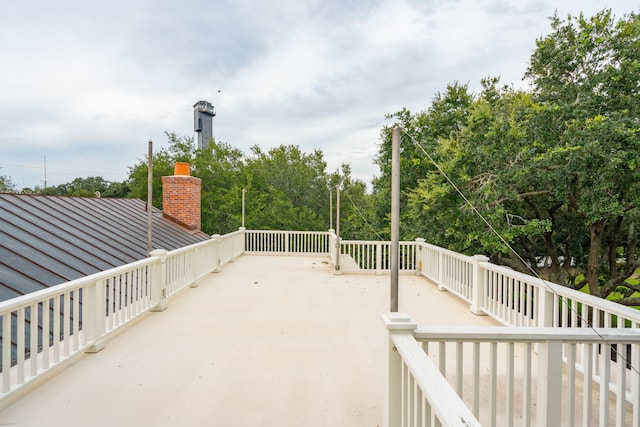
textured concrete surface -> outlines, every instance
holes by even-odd
[[[148,314],[116,335],[108,338],[105,349],[96,354],[85,354],[75,359],[50,379],[31,389],[26,395],[0,410],[0,425],[40,426],[382,426],[382,411],[385,338],[386,332],[380,316],[389,308],[389,276],[361,275],[332,275],[327,259],[320,257],[243,256],[200,282],[198,287],[187,289],[170,300],[167,311]],[[424,277],[400,276],[399,307],[421,325],[497,325],[490,318],[471,315],[467,305],[445,292],[441,292]]]

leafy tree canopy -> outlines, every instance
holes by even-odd
[[[623,304],[640,305],[640,300],[632,295],[640,289],[629,279],[640,266],[636,252],[640,195],[640,170],[638,166],[640,115],[639,87],[640,83],[640,21],[635,13],[616,21],[607,9],[588,19],[584,17],[551,18],[552,33],[538,40],[526,74],[532,85],[532,91],[519,91],[499,85],[498,78],[483,79],[481,93],[470,95],[466,86],[455,83],[436,96],[428,109],[415,115],[405,109],[393,116],[403,128],[401,170],[403,238],[425,237],[428,241],[464,253],[486,253],[495,261],[523,270],[530,266],[558,282],[577,288],[587,284],[592,295],[616,298]],[[374,199],[379,218],[388,214],[390,128],[384,128],[378,158],[381,174],[374,182]],[[541,259],[551,260],[551,267],[537,268]],[[457,193],[456,186],[471,203],[473,208]],[[514,255],[509,246],[513,247],[519,256]],[[491,227],[478,214],[482,214]]]

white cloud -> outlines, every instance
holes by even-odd
[[[32,186],[42,179],[31,171],[39,166],[45,153],[54,169],[59,158],[70,173],[59,177],[61,183],[75,178],[79,169],[113,173],[108,179],[125,179],[128,167],[144,155],[146,141],[153,138],[157,148],[165,144],[165,130],[192,136],[192,105],[199,99],[210,99],[219,110],[214,125],[216,137],[245,150],[255,143],[268,148],[278,144],[297,144],[306,150],[322,148],[332,171],[343,162],[351,163],[356,176],[368,182],[376,170],[372,163],[385,115],[406,107],[416,111],[427,107],[434,94],[454,80],[469,82],[474,90],[485,75],[502,75],[504,82],[519,84],[537,37],[549,31],[547,18],[557,8],[561,16],[583,9],[588,16],[602,7],[597,0],[571,4],[546,0],[523,2],[512,0],[481,2],[470,0],[446,1],[319,0],[258,2],[250,0],[222,0],[214,4],[198,0],[178,2],[136,1],[84,2],[73,0],[50,2],[2,2],[0,10],[0,174],[9,173],[17,182]],[[620,16],[633,7],[624,0],[612,0],[608,5]],[[10,164],[35,166],[8,170]]]

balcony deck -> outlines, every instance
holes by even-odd
[[[388,342],[381,316],[389,307],[389,275],[333,275],[328,258],[317,256],[266,256],[244,255],[218,272],[210,274],[194,288],[188,288],[170,300],[166,311],[146,314],[107,340],[106,347],[97,354],[83,354],[71,360],[53,376],[30,387],[8,402],[0,411],[0,425],[41,426],[187,425],[264,426],[381,426],[383,422],[384,357]],[[472,315],[468,304],[437,288],[422,276],[400,275],[399,307],[420,325],[495,326],[499,324],[489,317]]]

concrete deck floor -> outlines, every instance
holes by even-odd
[[[361,275],[332,275],[328,260],[322,257],[243,256],[200,282],[198,288],[189,288],[170,300],[167,311],[148,314],[108,339],[105,349],[96,354],[85,354],[72,360],[53,377],[39,384],[0,410],[0,425],[38,426],[382,426],[382,412],[385,340],[386,334],[380,315],[389,309],[389,276]],[[498,325],[489,318],[474,316],[466,305],[448,293],[439,291],[422,276],[400,276],[399,307],[421,325]]]

